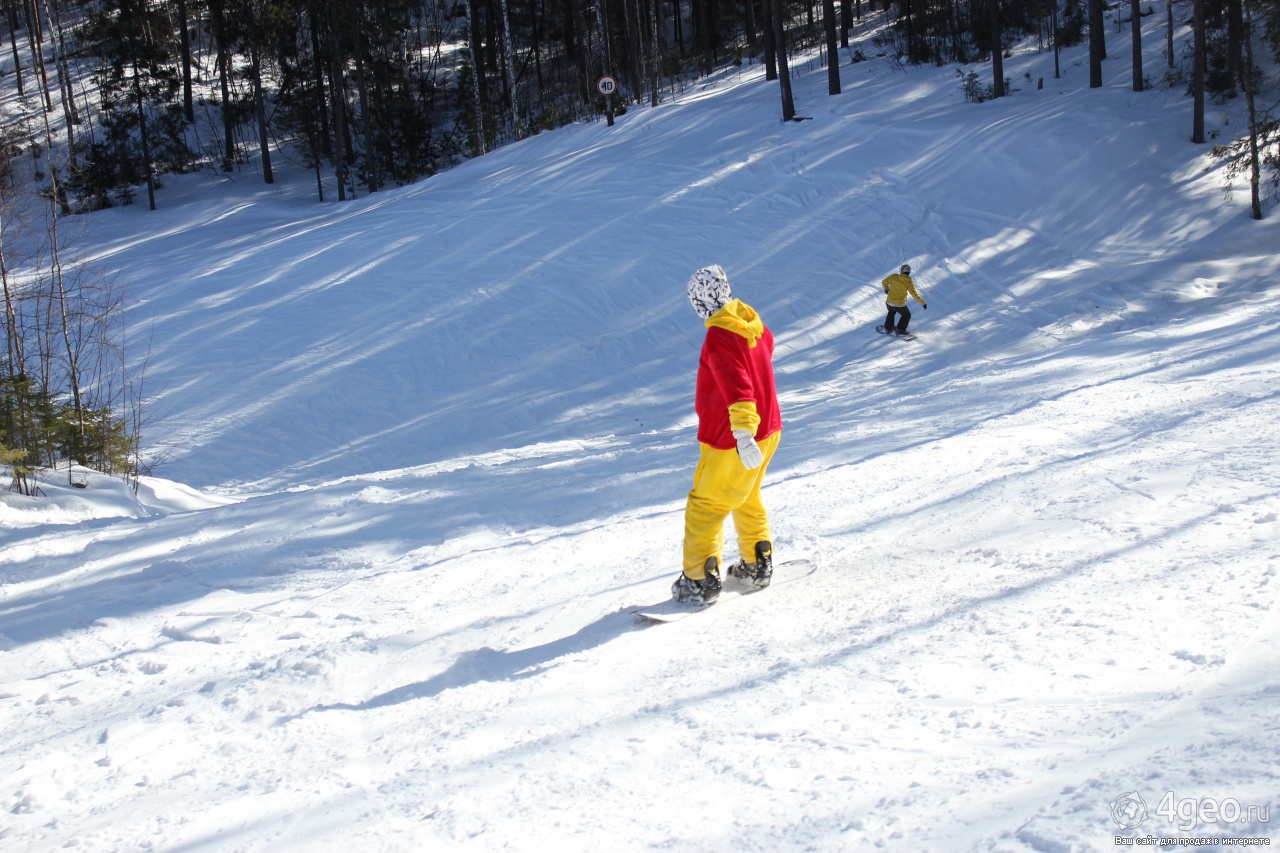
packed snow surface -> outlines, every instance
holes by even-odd
[[[6,851],[893,850],[1085,851],[1150,839],[1280,842],[1280,305],[1280,215],[1252,222],[1243,188],[1228,193],[1207,147],[1190,144],[1191,106],[1181,90],[1130,91],[1126,36],[1110,36],[1107,86],[1091,91],[1078,49],[1054,79],[1052,53],[1022,50],[1005,62],[1017,92],[982,105],[964,102],[955,67],[902,67],[885,57],[842,66],[843,94],[828,98],[825,68],[800,59],[794,87],[803,122],[781,123],[778,88],[750,65],[618,118],[541,134],[414,185],[343,203],[319,202],[306,172],[264,187],[252,173],[169,179],[154,213],[139,205],[90,216],[91,262],[128,282],[135,340],[148,342],[149,448],[169,461],[135,496],[116,480],[84,474],[80,490],[49,474],[42,498],[0,498],[0,844]],[[817,574],[669,625],[645,625],[634,611],[666,598],[679,565],[683,504],[697,455],[691,391],[703,329],[683,295],[690,273],[717,262],[774,331],[785,433],[766,488],[779,558],[813,558]],[[873,333],[884,312],[881,278],[910,262],[927,301],[905,342]],[[1234,105],[1210,108],[1209,129],[1227,138],[1242,126]],[[1151,16],[1147,44],[1160,45],[1161,15]]]

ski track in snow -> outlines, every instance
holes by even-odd
[[[996,103],[963,104],[952,68],[890,71],[887,59],[844,66],[846,95],[827,100],[825,72],[809,66],[795,80],[808,122],[777,124],[776,89],[754,68],[728,73],[657,108],[533,137],[417,185],[340,205],[315,205],[297,189],[230,186],[215,210],[203,178],[172,181],[159,216],[133,208],[102,213],[96,262],[129,271],[139,326],[150,329],[155,441],[173,454],[166,480],[146,480],[141,501],[103,476],[81,491],[46,482],[46,499],[0,499],[0,845],[7,850],[720,850],[1089,851],[1115,848],[1115,835],[1278,839],[1279,434],[1276,223],[1251,223],[1182,141],[1185,105],[1167,93],[1127,93],[1127,76],[1091,93],[1065,53],[1066,77]],[[689,272],[718,261],[774,330],[786,432],[767,489],[779,557],[812,556],[818,575],[673,625],[645,626],[634,612],[669,596],[696,451],[691,396],[701,333],[682,296]],[[884,312],[880,278],[909,261],[931,308],[914,313],[915,342],[870,333]],[[1252,806],[1244,820],[1180,827],[1154,811],[1164,793]],[[1138,829],[1117,828],[1108,804],[1140,791],[1153,815]],[[1053,57],[1020,51],[1005,68],[1044,77]]]

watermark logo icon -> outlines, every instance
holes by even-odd
[[[1173,792],[1166,792],[1154,809],[1149,811],[1147,803],[1136,790],[1121,795],[1109,803],[1112,819],[1117,826],[1125,830],[1135,829],[1150,819],[1163,818],[1179,832],[1189,832],[1201,827],[1221,825],[1253,826],[1270,822],[1272,808],[1268,805],[1246,805],[1234,798],[1218,799],[1207,797],[1178,799]]]
[[[1134,829],[1141,825],[1148,817],[1148,806],[1137,791],[1122,794],[1110,803],[1110,808],[1113,821],[1122,829]]]

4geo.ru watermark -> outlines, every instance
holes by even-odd
[[[1198,831],[1249,830],[1270,822],[1271,806],[1247,805],[1234,798],[1179,798],[1172,792],[1166,792],[1153,809],[1137,791],[1121,794],[1109,804],[1113,823],[1122,830],[1157,832],[1168,830],[1169,834],[1152,834],[1129,836],[1115,835],[1115,845],[1120,846],[1184,847],[1271,847],[1271,838],[1267,836],[1242,837],[1209,835],[1198,837],[1184,835]],[[1172,832],[1183,833],[1175,836]]]

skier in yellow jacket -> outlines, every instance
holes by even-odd
[[[696,271],[686,287],[691,303],[707,329],[700,356],[695,391],[700,456],[686,503],[683,570],[671,589],[676,600],[712,604],[721,592],[720,567],[724,522],[732,514],[737,534],[740,560],[727,571],[759,588],[769,585],[772,574],[772,550],[769,520],[760,495],[764,474],[777,447],[782,426],[772,362],[774,337],[753,308],[733,297],[727,276],[721,267],[714,265]]]
[[[886,294],[886,306],[888,311],[883,330],[886,334],[906,335],[911,313],[907,307],[908,294],[919,302],[922,309],[927,309],[927,305],[918,293],[910,276],[911,270],[909,264],[903,264],[898,273],[891,274],[882,281],[882,286]]]

